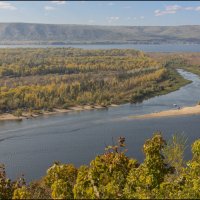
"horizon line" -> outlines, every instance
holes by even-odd
[[[44,23],[40,22],[42,23],[36,22],[0,22],[0,24],[32,24],[47,25],[65,25],[80,26],[99,26],[114,27],[171,27],[186,26],[200,26],[200,24],[192,24],[176,25],[103,25],[87,24],[64,24],[60,23],[62,24],[56,23]]]

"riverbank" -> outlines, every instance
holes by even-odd
[[[85,106],[77,106],[71,107],[67,109],[53,109],[53,111],[44,111],[39,114],[34,114],[26,112],[24,112],[21,114],[23,115],[18,117],[10,113],[4,113],[0,115],[0,121],[21,121],[25,119],[29,119],[44,115],[53,115],[61,113],[66,113],[80,111],[92,110],[99,109],[103,109],[108,108],[105,106],[96,105],[94,106],[87,105]],[[112,104],[109,107],[115,107],[119,105],[113,104]]]
[[[6,113],[0,114],[0,121],[21,121],[25,119],[29,119],[44,115],[53,115],[61,113],[66,113],[78,111],[92,110],[99,109],[103,109],[111,107],[115,107],[119,105],[121,105],[125,103],[127,103],[130,101],[122,101],[124,102],[119,102],[119,104],[113,104],[106,106],[96,105],[92,106],[90,105],[80,106],[76,106],[70,107],[67,109],[62,109],[54,108],[53,111],[42,111],[30,113],[28,112],[22,112],[22,115],[18,117],[13,114],[9,113]],[[182,87],[192,82],[189,80],[184,79],[177,71],[169,70],[170,73],[172,77],[174,77],[176,80],[176,84],[173,85],[173,87],[169,87],[164,90],[146,95],[141,101],[152,98],[156,96],[164,95],[174,91],[178,90]]]
[[[131,118],[139,119],[156,118],[167,117],[178,116],[191,115],[195,115],[200,114],[200,105],[195,105],[197,106],[189,107],[184,107],[180,109],[176,109],[163,111],[154,113],[147,114],[136,116],[131,116]]]

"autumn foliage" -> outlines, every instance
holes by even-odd
[[[118,49],[106,50],[88,50],[68,48],[61,48],[33,49],[0,49],[0,113],[11,113],[17,116],[21,116],[25,112],[32,113],[36,111],[51,111],[56,108],[59,109],[66,109],[77,105],[81,106],[88,105],[92,106],[96,105],[107,106],[111,104],[117,104],[129,102],[133,103],[140,102],[145,99],[174,89],[173,87],[177,85],[180,81],[169,70],[165,68],[158,62],[147,56],[142,52],[134,50],[122,50]]]
[[[40,180],[36,182],[27,185],[22,179],[15,181],[6,178],[5,170],[2,166],[0,176],[0,199],[6,199],[10,198],[17,199],[39,199],[43,198],[48,199],[52,198],[55,199],[150,199],[196,199],[200,198],[200,139],[196,140],[192,145],[192,151],[193,155],[191,160],[182,165],[171,165],[170,163],[180,162],[179,156],[183,154],[180,153],[177,157],[173,157],[170,161],[174,160],[174,162],[168,162],[170,157],[166,158],[168,145],[160,133],[155,133],[152,138],[147,140],[143,147],[145,158],[143,163],[138,163],[137,160],[130,158],[126,156],[125,142],[125,138],[120,137],[116,145],[106,147],[104,155],[99,155],[93,160],[91,162],[89,166],[81,166],[78,168],[71,164],[67,164],[55,163],[47,170],[47,174]],[[172,138],[175,145],[171,145],[170,148],[181,148],[182,143],[176,140],[176,138]],[[175,166],[180,166],[178,171]]]

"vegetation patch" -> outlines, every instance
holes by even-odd
[[[22,112],[47,111],[53,111],[53,109],[64,109],[76,106],[82,106],[86,105],[93,106],[97,105],[106,106],[111,104],[132,103],[137,103],[153,96],[166,93],[177,89],[187,83],[173,68],[167,67],[162,63],[140,51],[126,49],[126,50],[115,49],[109,50],[88,50],[69,48],[57,48],[35,49],[28,48],[26,49],[0,49],[0,113],[15,113],[18,117]]]
[[[46,175],[39,180],[26,185],[24,178],[12,181],[6,177],[5,169],[3,165],[0,169],[0,199],[88,199],[200,199],[200,139],[196,140],[192,145],[192,159],[186,162],[183,158],[186,142],[186,138],[181,135],[174,135],[167,143],[163,138],[161,133],[155,133],[152,138],[147,140],[143,146],[143,151],[145,155],[144,163],[140,163],[135,159],[126,156],[125,142],[125,138],[120,137],[117,143],[112,146],[107,146],[104,154],[98,155],[95,159],[91,161],[89,166],[81,166],[78,168],[71,164],[62,164],[58,162],[54,163],[47,171]]]

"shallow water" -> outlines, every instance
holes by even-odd
[[[187,85],[176,91],[165,95],[155,97],[145,101],[140,104],[125,104],[120,106],[107,109],[58,114],[53,116],[43,116],[33,119],[25,120],[21,122],[0,122],[0,162],[5,163],[9,178],[14,178],[23,173],[28,181],[39,178],[45,174],[45,170],[55,161],[60,161],[64,163],[73,163],[77,166],[83,164],[87,164],[98,154],[102,153],[106,145],[111,144],[113,140],[120,136],[125,136],[128,150],[128,155],[134,157],[140,161],[143,161],[142,145],[147,138],[151,137],[153,132],[158,131],[162,131],[166,139],[176,132],[185,134],[188,138],[188,146],[196,139],[199,138],[200,123],[200,115],[162,118],[158,119],[131,119],[127,116],[156,112],[163,110],[172,109],[174,104],[181,106],[190,106],[195,105],[200,99],[200,90],[199,92],[200,81],[199,77],[194,74],[181,70],[178,72],[187,79],[194,81]],[[185,154],[185,158],[190,159],[191,155],[189,147]]]

